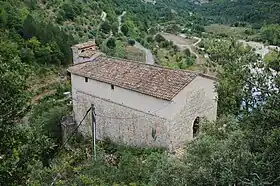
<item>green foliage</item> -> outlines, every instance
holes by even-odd
[[[278,146],[277,141],[280,140],[275,138],[275,134],[279,132],[279,129],[273,128],[278,121],[279,123],[279,112],[275,113],[272,107],[279,105],[279,99],[272,95],[269,99],[268,104],[262,108],[258,108],[252,111],[249,115],[245,116],[239,120],[228,118],[221,119],[217,124],[207,124],[203,129],[203,133],[200,138],[187,147],[185,162],[188,165],[185,174],[190,185],[201,183],[209,185],[217,184],[221,185],[242,184],[262,185],[266,183],[272,183],[272,185],[279,185],[279,180],[277,174],[273,171],[279,168],[279,162],[273,164],[273,158],[270,156],[279,157],[279,153],[275,153],[275,151],[271,151],[271,155],[267,150]],[[266,174],[271,171],[271,175]],[[277,101],[273,103],[271,102],[272,100]],[[270,141],[272,138],[274,142]],[[272,110],[268,109],[269,106]]]
[[[245,34],[250,35],[254,35],[256,33],[255,30],[251,29],[246,29],[244,32]]]
[[[159,43],[162,42],[167,40],[162,36],[163,35],[158,34],[155,36],[155,41]]]
[[[264,68],[261,74],[252,73],[249,68],[252,62],[257,60],[253,53],[244,51],[242,47],[233,43],[229,42],[227,48],[225,43],[219,48],[215,47],[209,55],[221,53],[221,61],[215,61],[222,65],[222,70],[218,73],[219,81],[217,86],[217,90],[219,94],[219,103],[220,116],[216,122],[205,122],[201,124],[202,127],[200,136],[192,142],[186,145],[186,151],[183,163],[170,163],[163,167],[164,171],[157,171],[152,180],[153,185],[172,185],[173,182],[177,185],[263,185],[267,184],[274,185],[278,185],[280,180],[276,170],[279,169],[279,163],[276,159],[280,156],[279,151],[276,150],[279,146],[277,134],[280,131],[278,126],[280,113],[277,109],[280,102],[278,75],[274,76],[272,71]],[[253,94],[252,89],[258,92],[258,94]],[[276,88],[271,89],[271,84]],[[269,78],[271,83],[267,83]]]
[[[1,23],[0,21],[1,25],[3,25],[3,26],[7,25],[7,13],[4,9],[0,9],[0,19]]]
[[[266,62],[268,67],[273,69],[274,70],[278,72],[280,71],[280,53],[276,51],[273,51],[269,53],[264,57],[264,62]]]
[[[187,48],[184,50],[185,55],[187,56],[191,56],[190,50]]]
[[[218,101],[219,106],[218,111],[219,114],[238,114],[240,110],[240,106],[244,100],[248,104],[251,100],[251,93],[242,91],[245,86],[249,83],[246,81],[253,77],[250,71],[250,63],[258,61],[258,57],[248,48],[244,47],[244,46],[233,41],[209,40],[203,43],[206,50],[210,55],[209,56],[211,60],[222,67],[222,71],[218,74],[218,78],[221,79],[217,87],[217,91],[220,99]],[[234,70],[239,66],[243,67],[238,70]],[[242,79],[243,81],[239,80]]]
[[[180,32],[181,31],[180,27],[176,24],[173,24],[169,25],[166,29],[166,30],[169,34],[170,33],[176,34]]]
[[[280,25],[276,24],[272,24],[274,25],[267,25],[261,28],[261,36],[264,41],[268,41],[270,44],[275,45],[280,45]]]
[[[42,130],[37,132],[39,132],[51,138],[58,144],[60,143],[61,139],[60,122],[63,116],[67,115],[68,109],[67,107],[62,105],[58,105],[53,102],[52,102],[46,101],[48,102],[43,102],[36,107],[33,111],[31,116],[30,117],[29,121],[32,126],[33,126],[38,130]]]
[[[128,44],[132,46],[136,45],[135,44],[135,40],[128,40]]]
[[[34,36],[40,40],[43,45],[40,46],[42,47],[32,47],[35,51],[35,57],[38,57],[40,63],[44,63],[65,64],[63,65],[68,64],[71,62],[72,54],[70,50],[71,45],[72,46],[73,42],[73,38],[66,34],[61,31],[61,30],[50,23],[47,24],[40,22],[35,21],[31,16],[28,16],[26,20],[24,21],[23,30],[23,34],[24,38],[28,39],[34,37]]]
[[[0,185],[24,185],[29,178],[30,168],[38,161],[40,161],[41,154],[47,150],[53,147],[53,143],[46,137],[37,132],[28,126],[20,124],[20,120],[30,108],[28,104],[29,100],[29,93],[26,91],[27,87],[25,79],[29,76],[30,67],[21,62],[18,53],[16,46],[10,43],[1,43],[1,49],[4,55],[0,57],[0,79],[1,83],[0,102],[1,106],[0,117],[0,132],[1,136],[0,149],[1,160],[0,163]]]
[[[60,175],[56,183],[63,183],[62,185],[72,184],[75,183],[105,185],[113,185],[117,184],[124,185],[148,185],[151,174],[157,169],[157,165],[161,164],[167,161],[167,156],[161,150],[155,149],[128,148],[124,146],[120,146],[112,143],[107,139],[106,141],[99,143],[99,147],[97,150],[97,158],[96,162],[91,159],[83,160],[85,164],[77,164],[77,157],[86,157],[86,151],[76,149],[74,154],[71,152],[65,153],[64,157],[62,157],[57,165],[60,167],[47,168],[43,171],[40,171],[40,175],[33,175],[31,182],[43,183],[50,183],[52,179],[46,181],[45,176],[50,177],[47,173],[54,174],[58,168]],[[82,144],[76,144],[79,146]],[[89,147],[83,147],[84,149]]]
[[[102,23],[100,27],[101,31],[107,34],[109,34],[111,30],[111,26],[109,22],[107,21],[106,21]]]
[[[114,49],[116,46],[116,39],[111,37],[107,42],[106,44],[108,48],[109,47],[110,49]]]
[[[182,69],[186,69],[191,66],[194,65],[195,61],[195,59],[191,57],[187,56],[185,59],[185,60],[180,61],[178,64],[179,68]]]
[[[72,20],[82,12],[82,6],[79,2],[73,1],[72,2],[68,2],[64,3],[61,7],[60,16],[65,17],[63,18],[68,19]]]
[[[0,2],[0,82],[1,86],[0,93],[0,185],[49,185],[57,175],[56,185],[280,185],[279,172],[280,142],[279,117],[279,75],[270,69],[279,70],[279,54],[273,53],[265,57],[263,64],[250,48],[242,46],[231,40],[221,40],[209,39],[201,42],[212,63],[217,67],[219,81],[216,86],[218,94],[218,117],[216,122],[202,122],[201,127],[201,134],[194,140],[186,145],[186,153],[181,162],[163,150],[131,148],[117,145],[107,141],[98,144],[97,162],[92,160],[90,142],[79,140],[78,136],[68,149],[54,156],[60,144],[60,120],[69,110],[62,98],[64,91],[69,90],[68,86],[55,86],[56,93],[41,100],[38,105],[33,107],[31,112],[26,116],[30,110],[29,101],[30,94],[27,90],[26,80],[33,69],[38,68],[38,73],[45,70],[51,64],[70,64],[71,60],[70,46],[76,42],[71,35],[80,41],[95,37],[97,45],[109,55],[120,57],[128,57],[127,50],[127,38],[122,35],[118,38],[117,14],[127,11],[121,29],[124,35],[136,40],[142,44],[151,47],[161,65],[177,69],[186,69],[193,65],[195,61],[189,50],[181,51],[171,42],[166,41],[160,34],[153,37],[160,29],[159,25],[176,34],[183,26],[197,33],[203,32],[206,21],[195,13],[189,14],[196,6],[188,1],[159,1],[154,5],[148,2],[124,0],[78,0],[24,1],[13,0]],[[247,22],[254,23],[253,27],[258,27],[265,21],[270,24],[279,22],[277,17],[278,3],[274,1],[245,1],[216,1],[210,4],[203,4],[198,9],[204,15],[213,20],[232,24],[244,34],[249,35],[254,34],[253,30],[241,27],[247,26]],[[279,25],[263,25],[259,39],[272,44],[279,44]],[[100,15],[103,10],[107,13],[106,22],[100,22]],[[251,73],[254,67],[262,67],[262,73]],[[265,9],[266,5],[273,5],[273,14]],[[218,33],[223,37],[236,36],[224,33]],[[110,31],[115,35],[108,38]]]
[[[217,37],[227,37],[242,38],[246,38],[248,35],[253,34],[253,29],[248,28],[244,27],[232,27],[227,25],[217,24],[212,24],[207,26],[206,25],[205,30],[209,33],[215,35]]]
[[[17,7],[12,4],[6,2],[4,3],[5,11],[2,13],[7,23],[3,24],[3,33],[1,37],[5,37],[5,40],[10,40],[19,45],[21,56],[23,61],[30,64],[36,62],[46,64],[69,64],[71,61],[71,55],[70,46],[75,42],[72,37],[68,35],[62,31],[56,26],[49,22],[45,22],[43,19],[39,21],[35,19],[25,7],[20,5]],[[30,39],[34,36],[33,41],[37,37],[37,42],[36,46],[32,46],[32,40],[27,42],[26,40]],[[12,21],[8,20],[12,18]],[[3,2],[0,3],[3,4]]]
[[[121,29],[122,33],[126,36],[128,36],[129,28],[127,25],[128,24],[123,24],[121,27]]]
[[[114,34],[116,34],[114,35],[118,34],[118,25],[115,21],[115,23],[113,23],[111,28],[113,33]]]
[[[275,0],[267,0],[263,1],[257,0],[247,0],[237,1],[223,0],[221,1],[213,1],[210,3],[205,3],[200,6],[196,6],[195,9],[197,11],[203,16],[215,22],[218,22],[226,24],[230,24],[238,22],[248,22],[253,24],[257,27],[265,23],[280,23],[279,16],[279,11],[280,5],[279,1]],[[270,7],[269,9],[265,7]]]
[[[4,121],[10,121],[13,117],[17,118],[19,113],[24,109],[27,103],[28,99],[28,95],[26,91],[25,92],[26,86],[25,78],[27,78],[29,69],[27,65],[23,64],[20,60],[18,54],[17,46],[15,44],[7,42],[0,42],[0,49],[1,53],[0,60],[1,86],[2,86],[1,90],[1,94],[0,101],[1,105],[0,118]]]
[[[53,63],[58,64],[62,63],[67,64],[71,55],[70,48],[67,44],[68,37],[53,25],[42,22],[35,21],[33,17],[28,14],[28,9],[18,2],[10,1],[4,3],[0,1],[2,15],[0,40],[0,79],[1,83],[0,102],[1,106],[0,117],[0,134],[1,132],[0,153],[1,158],[0,167],[0,185],[25,185],[30,176],[31,170],[35,164],[40,163],[47,165],[50,153],[54,151],[56,139],[50,127],[57,119],[58,110],[44,116],[45,125],[44,132],[39,128],[44,126],[34,124],[30,124],[26,115],[31,109],[30,100],[30,92],[27,91],[28,87],[26,81],[32,73],[32,71],[38,63],[49,64]],[[5,10],[3,13],[2,6]]]

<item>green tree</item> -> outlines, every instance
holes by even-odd
[[[173,162],[166,165],[161,165],[157,171],[153,175],[151,182],[152,185],[166,185],[178,182],[178,185],[279,185],[280,183],[278,171],[280,164],[278,160],[280,156],[279,147],[279,131],[280,113],[278,107],[280,106],[279,81],[279,76],[269,69],[264,69],[260,74],[251,69],[257,67],[249,65],[259,60],[254,57],[254,53],[243,52],[242,48],[238,45],[231,44],[231,47],[227,48],[222,55],[224,56],[222,66],[223,70],[219,71],[219,80],[217,85],[219,96],[219,102],[218,106],[221,114],[216,122],[209,122],[205,121],[201,123],[201,128],[200,135],[190,143],[186,144],[185,156],[182,162]],[[231,55],[235,56],[237,60],[232,60]]]
[[[28,64],[30,64],[35,63],[36,59],[35,60],[35,55],[32,49],[28,48],[22,48],[20,51],[20,57],[22,61]]]
[[[67,19],[73,20],[74,18],[77,14],[75,11],[74,6],[76,6],[71,4],[71,3],[64,3],[61,8],[62,8],[63,12],[61,10],[60,14]]]
[[[118,34],[118,22],[117,24],[116,22],[112,24],[112,31],[114,34]]]
[[[176,24],[172,24],[170,25],[166,28],[166,30],[167,32],[177,34],[179,31],[180,33],[180,27]]]
[[[123,24],[121,27],[121,29],[122,33],[126,36],[128,36],[129,30],[129,28],[127,24]]]
[[[128,40],[128,44],[132,46],[136,45],[135,44],[135,40]]]
[[[181,69],[185,69],[193,65],[195,62],[194,58],[190,57],[188,57],[178,63],[179,68]]]
[[[264,58],[264,60],[267,64],[267,67],[272,69],[278,72],[280,71],[280,52],[276,51],[271,51],[271,52],[267,54]]]
[[[24,19],[23,28],[23,36],[26,40],[27,39],[31,38],[36,35],[36,24],[32,16],[30,15],[29,14],[25,20]]]
[[[162,36],[163,35],[158,34],[155,36],[155,41],[159,43],[162,42],[167,40]]]
[[[37,1],[35,0],[29,0],[26,2],[28,7],[32,10],[35,10],[37,5]]]
[[[184,51],[184,54],[187,56],[191,56],[191,53],[189,49],[187,47]]]
[[[113,49],[116,47],[116,39],[112,37],[107,41],[107,43],[106,44],[108,48]]]
[[[268,25],[261,28],[261,36],[263,40],[267,40],[270,44],[276,45],[279,45],[280,44],[279,39],[280,41],[280,25],[276,24],[272,24],[274,25]]]
[[[6,13],[5,9],[1,8],[0,11],[0,23],[2,26],[6,26],[8,17],[7,15],[7,11]]]
[[[107,34],[109,34],[112,28],[111,29],[111,24],[107,21],[106,21],[102,23],[100,27],[101,31]]]
[[[5,56],[0,56],[0,83],[2,88],[0,90],[0,133],[1,137],[0,144],[0,154],[1,158],[0,165],[0,185],[21,185],[26,181],[28,174],[27,170],[33,159],[36,154],[33,155],[29,154],[29,150],[26,145],[26,141],[28,137],[18,122],[27,108],[28,98],[28,94],[26,90],[26,84],[25,80],[27,76],[27,71],[28,69],[26,65],[22,64],[18,56],[18,52],[5,47],[6,43],[1,43],[1,55],[4,49],[7,52]]]

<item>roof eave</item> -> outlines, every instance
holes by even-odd
[[[69,69],[66,70],[71,74],[73,74],[81,77],[85,77],[89,79],[93,80],[107,84],[111,84],[118,87],[129,90],[142,94],[152,97],[163,100],[168,101],[172,101],[173,99],[180,91],[179,92],[175,94],[176,95],[171,97],[167,97],[165,98],[156,96],[146,93],[139,91],[136,89],[125,87],[118,84],[116,84],[112,82],[108,82],[97,79],[95,79],[91,77],[81,74],[75,72],[71,72],[71,70]],[[182,90],[184,87],[181,89]]]

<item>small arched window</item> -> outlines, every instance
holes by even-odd
[[[196,118],[194,121],[193,126],[193,138],[197,137],[199,133],[199,129],[200,117],[199,116],[197,117]]]

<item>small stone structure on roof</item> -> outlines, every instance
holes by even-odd
[[[158,98],[167,100],[171,100],[186,86],[199,74],[194,72],[179,70],[175,70],[164,68],[157,66],[121,59],[102,57],[100,56],[93,61],[89,63],[84,63],[73,66],[69,68],[69,72],[80,76],[85,77],[110,84],[115,85],[120,87],[138,92]]]
[[[80,43],[73,46],[72,48],[82,49],[86,49],[87,48],[96,46],[95,41],[94,40],[90,40],[90,41],[84,43]]]
[[[86,62],[91,61],[100,55],[102,55],[102,53],[98,50],[94,40],[92,40],[87,42],[78,44],[70,48],[72,48],[73,58],[73,62],[74,64]]]
[[[95,54],[97,53],[97,51],[91,50],[84,50],[86,51],[82,51],[79,55],[79,57],[88,58],[89,58]]]

